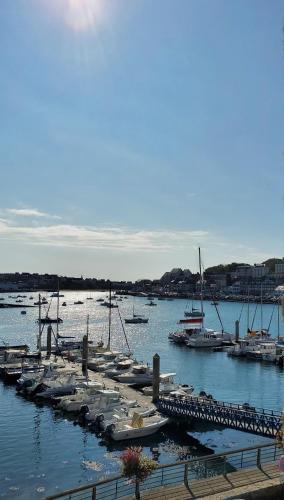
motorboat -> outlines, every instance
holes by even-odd
[[[119,421],[115,424],[111,424],[107,427],[106,432],[113,440],[118,441],[126,440],[145,437],[151,435],[155,433],[162,427],[168,423],[169,419],[158,415],[152,417],[148,417],[144,419],[140,414],[134,413],[132,419],[127,421]]]
[[[119,391],[107,389],[103,389],[98,391],[98,392],[95,398],[87,404],[81,405],[80,414],[88,421],[95,421],[98,415],[103,413],[109,416],[113,414],[114,410],[122,407],[122,400]],[[124,405],[127,406],[126,400],[124,400]]]
[[[160,375],[159,394],[163,395],[167,395],[175,391],[182,390],[185,395],[187,394],[188,395],[192,393],[194,389],[195,388],[191,385],[181,385],[174,382],[174,378],[176,375],[176,373],[166,373]],[[149,387],[145,387],[142,392],[146,395],[151,396],[153,393],[153,387],[151,386]]]
[[[74,305],[81,305],[85,303],[79,300],[77,301],[76,302],[75,300]]]
[[[224,342],[233,342],[233,335],[229,333],[225,332],[218,332],[214,330],[206,328],[201,328],[199,332],[194,333],[190,336],[186,342],[186,346],[193,348],[199,348],[218,347],[222,346]]]
[[[22,310],[21,313],[21,315],[26,315],[26,311],[24,310]]]
[[[106,352],[101,352],[95,353],[94,357],[90,358],[88,361],[88,368],[94,371],[97,371],[99,366],[101,365],[105,365],[107,363],[113,363],[117,358],[117,363],[119,360],[120,355],[121,357],[121,352],[117,351],[104,351]],[[114,367],[116,364],[115,362],[113,365],[108,367],[106,369]]]
[[[67,305],[66,301],[65,303],[64,301],[62,304],[63,307],[66,307]]]
[[[114,378],[121,383],[123,383],[137,385],[148,385],[152,384],[153,376],[153,372],[151,368],[147,365],[141,364],[137,364],[133,366],[131,371],[121,374]]]
[[[49,296],[52,298],[56,297],[56,298],[60,297],[64,297],[64,294],[60,294],[59,292],[54,292]]]
[[[119,361],[114,368],[107,369],[105,372],[105,375],[110,378],[115,378],[120,375],[124,373],[128,373],[132,365],[136,362],[130,358],[126,358],[126,359]]]
[[[149,301],[149,302],[144,305],[148,306],[157,306],[157,304],[152,300]]]
[[[89,382],[84,387],[76,388],[75,393],[76,394],[64,396],[59,399],[58,408],[68,412],[79,412],[82,405],[86,404],[90,404],[95,400],[93,399],[98,397],[98,391],[103,390],[103,385],[98,382]]]
[[[100,298],[96,299],[96,302],[104,302],[104,299],[103,298]]]
[[[49,380],[45,378],[45,379],[39,382],[33,393],[37,398],[44,399],[50,399],[55,396],[71,394],[74,392],[76,387],[80,387],[80,382],[73,372],[69,375],[63,374],[59,376],[54,379]]]

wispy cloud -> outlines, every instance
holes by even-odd
[[[24,208],[8,208],[4,211],[8,214],[16,216],[25,217],[40,217],[56,219],[62,219],[59,216],[40,211],[38,209]]]
[[[86,248],[99,249],[113,249],[121,251],[168,251],[182,249],[193,243],[197,244],[208,237],[208,232],[200,230],[187,231],[153,230],[144,230],[121,227],[108,227],[86,226],[63,224],[44,225],[34,226],[20,226],[4,220],[0,222],[0,236],[6,239],[19,240],[28,244],[37,245],[44,245],[56,247]]]

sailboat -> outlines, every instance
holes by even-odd
[[[125,318],[125,323],[128,324],[143,324],[148,323],[148,318],[145,318],[140,315],[135,314],[134,311],[134,302],[133,304],[133,309],[132,318]]]
[[[218,312],[218,316],[222,326],[222,332],[219,332],[212,329],[205,328],[203,325],[203,318],[204,314],[203,307],[203,275],[201,267],[201,251],[199,246],[198,252],[199,258],[200,289],[200,300],[201,310],[200,327],[192,330],[192,331],[185,342],[188,347],[197,348],[219,347],[223,345],[223,342],[231,342],[233,337],[231,334],[224,332],[222,322],[220,316]],[[191,320],[194,321],[194,319]]]

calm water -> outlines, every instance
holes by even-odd
[[[108,443],[58,414],[48,406],[40,406],[26,400],[16,394],[14,388],[0,384],[0,498],[42,498],[56,491],[99,479],[119,471],[118,456],[125,445]],[[155,351],[160,354],[162,370],[177,372],[177,381],[193,384],[197,391],[203,389],[220,399],[237,402],[248,401],[254,405],[282,410],[284,401],[284,372],[275,366],[229,358],[225,353],[214,353],[206,351],[197,351],[171,344],[167,340],[168,333],[177,327],[176,322],[182,317],[186,304],[186,300],[157,301],[157,307],[146,307],[146,299],[136,298],[135,311],[149,316],[149,325],[126,325],[125,328],[130,345],[137,358],[150,362]],[[196,423],[188,432],[170,428],[142,442],[146,453],[151,454],[151,447],[159,448],[159,462],[168,462],[221,450],[245,446],[265,441],[265,439],[236,431]],[[67,308],[60,308],[60,316],[64,320],[59,332],[81,338],[85,332],[86,318],[90,314],[90,337],[95,340],[107,339],[107,325],[108,311],[94,300],[100,296],[105,297],[105,293],[92,293],[93,300],[86,300],[88,294],[83,292],[64,292]],[[26,343],[35,346],[37,328],[36,321],[38,310],[28,308],[26,316],[20,315],[20,309],[0,310],[0,341]],[[241,304],[221,303],[219,307],[225,330],[233,332],[235,319],[239,317]],[[126,347],[124,336],[117,310],[112,311],[112,339],[113,347],[121,349]],[[205,305],[206,326],[216,328],[220,327],[214,307],[208,301]],[[133,299],[119,301],[122,318],[132,315]],[[263,305],[263,327],[268,326],[273,306]],[[270,329],[272,335],[277,335],[277,315],[275,310]],[[247,321],[246,307],[244,308],[241,323],[241,332],[246,331]],[[49,316],[55,315],[56,299],[53,300]],[[84,305],[73,305],[74,300],[83,299]],[[260,327],[260,317],[257,313],[255,327]],[[254,312],[252,306],[250,312],[250,323]],[[34,303],[27,298],[25,302]]]

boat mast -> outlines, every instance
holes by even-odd
[[[110,346],[111,332],[111,311],[112,307],[111,296],[111,283],[110,281],[109,294],[109,310],[108,327],[108,339],[107,350],[110,350]]]
[[[38,326],[39,324],[38,339],[37,346],[40,356],[41,354],[41,294],[39,294],[39,299],[38,301],[39,309]]]
[[[200,295],[201,309],[202,319],[203,317],[203,277],[201,267],[201,251],[199,246],[198,248],[199,261],[199,265],[200,283]]]
[[[261,302],[261,334],[262,336],[263,328],[263,304],[262,289],[262,283],[261,285],[261,298],[260,296]]]
[[[277,339],[279,342],[280,336],[280,308],[281,300],[279,296],[278,310],[277,319]]]
[[[249,311],[250,313],[249,308],[249,287],[248,285],[247,296],[247,334],[249,331],[249,326],[250,316]]]
[[[58,344],[59,328],[59,279],[58,277],[57,292],[57,314],[56,331],[56,344]]]

